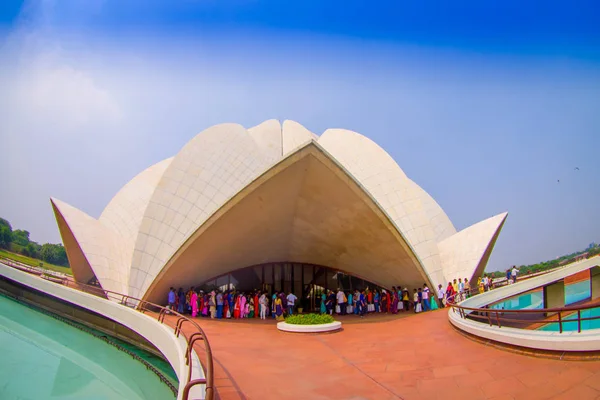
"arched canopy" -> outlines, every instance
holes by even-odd
[[[253,181],[210,217],[173,255],[145,293],[144,299],[160,302],[170,286],[188,286],[248,266],[284,260],[291,262],[306,263],[328,266],[365,279],[384,287],[400,284],[414,288],[430,282],[412,250],[388,216],[367,192],[315,142],[310,141]]]

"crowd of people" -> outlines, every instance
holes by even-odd
[[[321,294],[320,312],[332,315],[334,313],[341,315],[353,314],[363,317],[368,313],[387,313],[396,314],[401,311],[405,312],[410,311],[418,312],[431,310],[439,308],[436,300],[433,296],[428,286],[425,283],[422,288],[413,289],[412,295],[408,288],[394,287],[390,290],[382,289],[369,290],[371,289],[350,291],[346,292],[338,288],[337,294],[331,291]]]
[[[344,315],[353,314],[362,317],[369,313],[387,313],[396,314],[401,311],[405,312],[412,311],[416,313],[437,309],[465,299],[477,292],[482,293],[494,288],[493,277],[485,275],[478,278],[477,285],[474,289],[467,278],[453,279],[445,288],[440,284],[434,294],[425,283],[422,288],[413,289],[412,293],[406,288],[394,287],[390,290],[382,289],[369,289],[349,291],[338,289],[337,292],[326,290],[317,296],[316,308],[323,314],[332,314]],[[217,289],[207,292],[192,287],[188,290],[170,288],[168,296],[168,307],[182,314],[187,313],[195,317],[200,316],[220,319],[271,318],[283,320],[285,316],[295,314],[298,298],[294,293],[275,292],[271,294],[257,290],[246,293],[233,290],[221,291]],[[516,282],[517,269],[507,270],[507,280]]]
[[[448,303],[457,303],[470,297],[471,295],[488,291],[494,288],[493,277],[484,274],[483,276],[478,278],[476,287],[472,288],[468,278],[460,279],[462,278],[455,279],[451,282],[449,282],[445,290],[444,304],[448,305]]]
[[[187,291],[171,287],[168,296],[168,308],[183,314],[189,314],[193,317],[207,317],[219,319],[272,318],[282,321],[286,315],[293,315],[296,311],[298,297],[293,293],[276,292],[271,295],[258,290],[247,293],[233,290],[221,291],[217,289],[207,292],[192,287]],[[395,287],[391,290],[381,289],[372,290],[368,289],[345,292],[339,288],[337,292],[329,290],[325,291],[318,296],[316,307],[322,314],[337,314],[341,315],[354,314],[361,317],[368,313],[390,313],[395,314],[401,311],[410,311],[419,312],[437,309],[439,305],[426,283],[422,288],[414,289],[412,295],[407,288]]]
[[[292,315],[295,311],[297,297],[292,293],[276,292],[271,295],[258,290],[246,293],[233,290],[221,291],[217,289],[207,292],[192,287],[186,293],[181,287],[177,291],[171,286],[168,296],[168,308],[176,311],[181,314],[189,314],[193,317],[207,317],[219,319],[230,319],[258,318],[265,319],[270,316],[279,320],[283,320],[285,314]]]

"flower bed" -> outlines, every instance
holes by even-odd
[[[305,333],[313,333],[337,331],[337,330],[341,329],[341,322],[334,320],[332,316],[328,315],[314,314],[308,314],[304,315],[294,315],[287,317],[285,321],[277,323],[277,329],[288,332]]]

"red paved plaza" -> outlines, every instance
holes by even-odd
[[[369,317],[361,324],[356,317],[344,324],[343,331],[331,334],[311,335],[284,333],[277,330],[274,321],[263,322],[217,321],[206,319],[199,320],[210,341],[215,363],[215,382],[219,399],[407,399],[461,399],[562,399],[575,400],[600,399],[600,361],[564,361],[520,355],[472,341],[454,330],[448,321],[446,311],[441,310],[402,318],[368,323]],[[205,356],[199,346],[198,355]]]

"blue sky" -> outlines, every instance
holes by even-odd
[[[0,86],[0,115],[6,116],[0,126],[2,149],[0,184],[0,213],[17,227],[28,228],[36,241],[60,241],[48,200],[53,195],[97,217],[118,188],[145,167],[174,154],[199,131],[219,122],[237,122],[249,127],[269,118],[294,119],[318,134],[330,127],[348,128],[367,135],[388,151],[411,178],[433,195],[459,229],[505,210],[510,215],[490,261],[489,270],[549,259],[600,241],[600,156],[600,5],[593,1],[539,2],[434,1],[430,2],[248,1],[160,1],[67,0],[19,2],[0,2]]]

